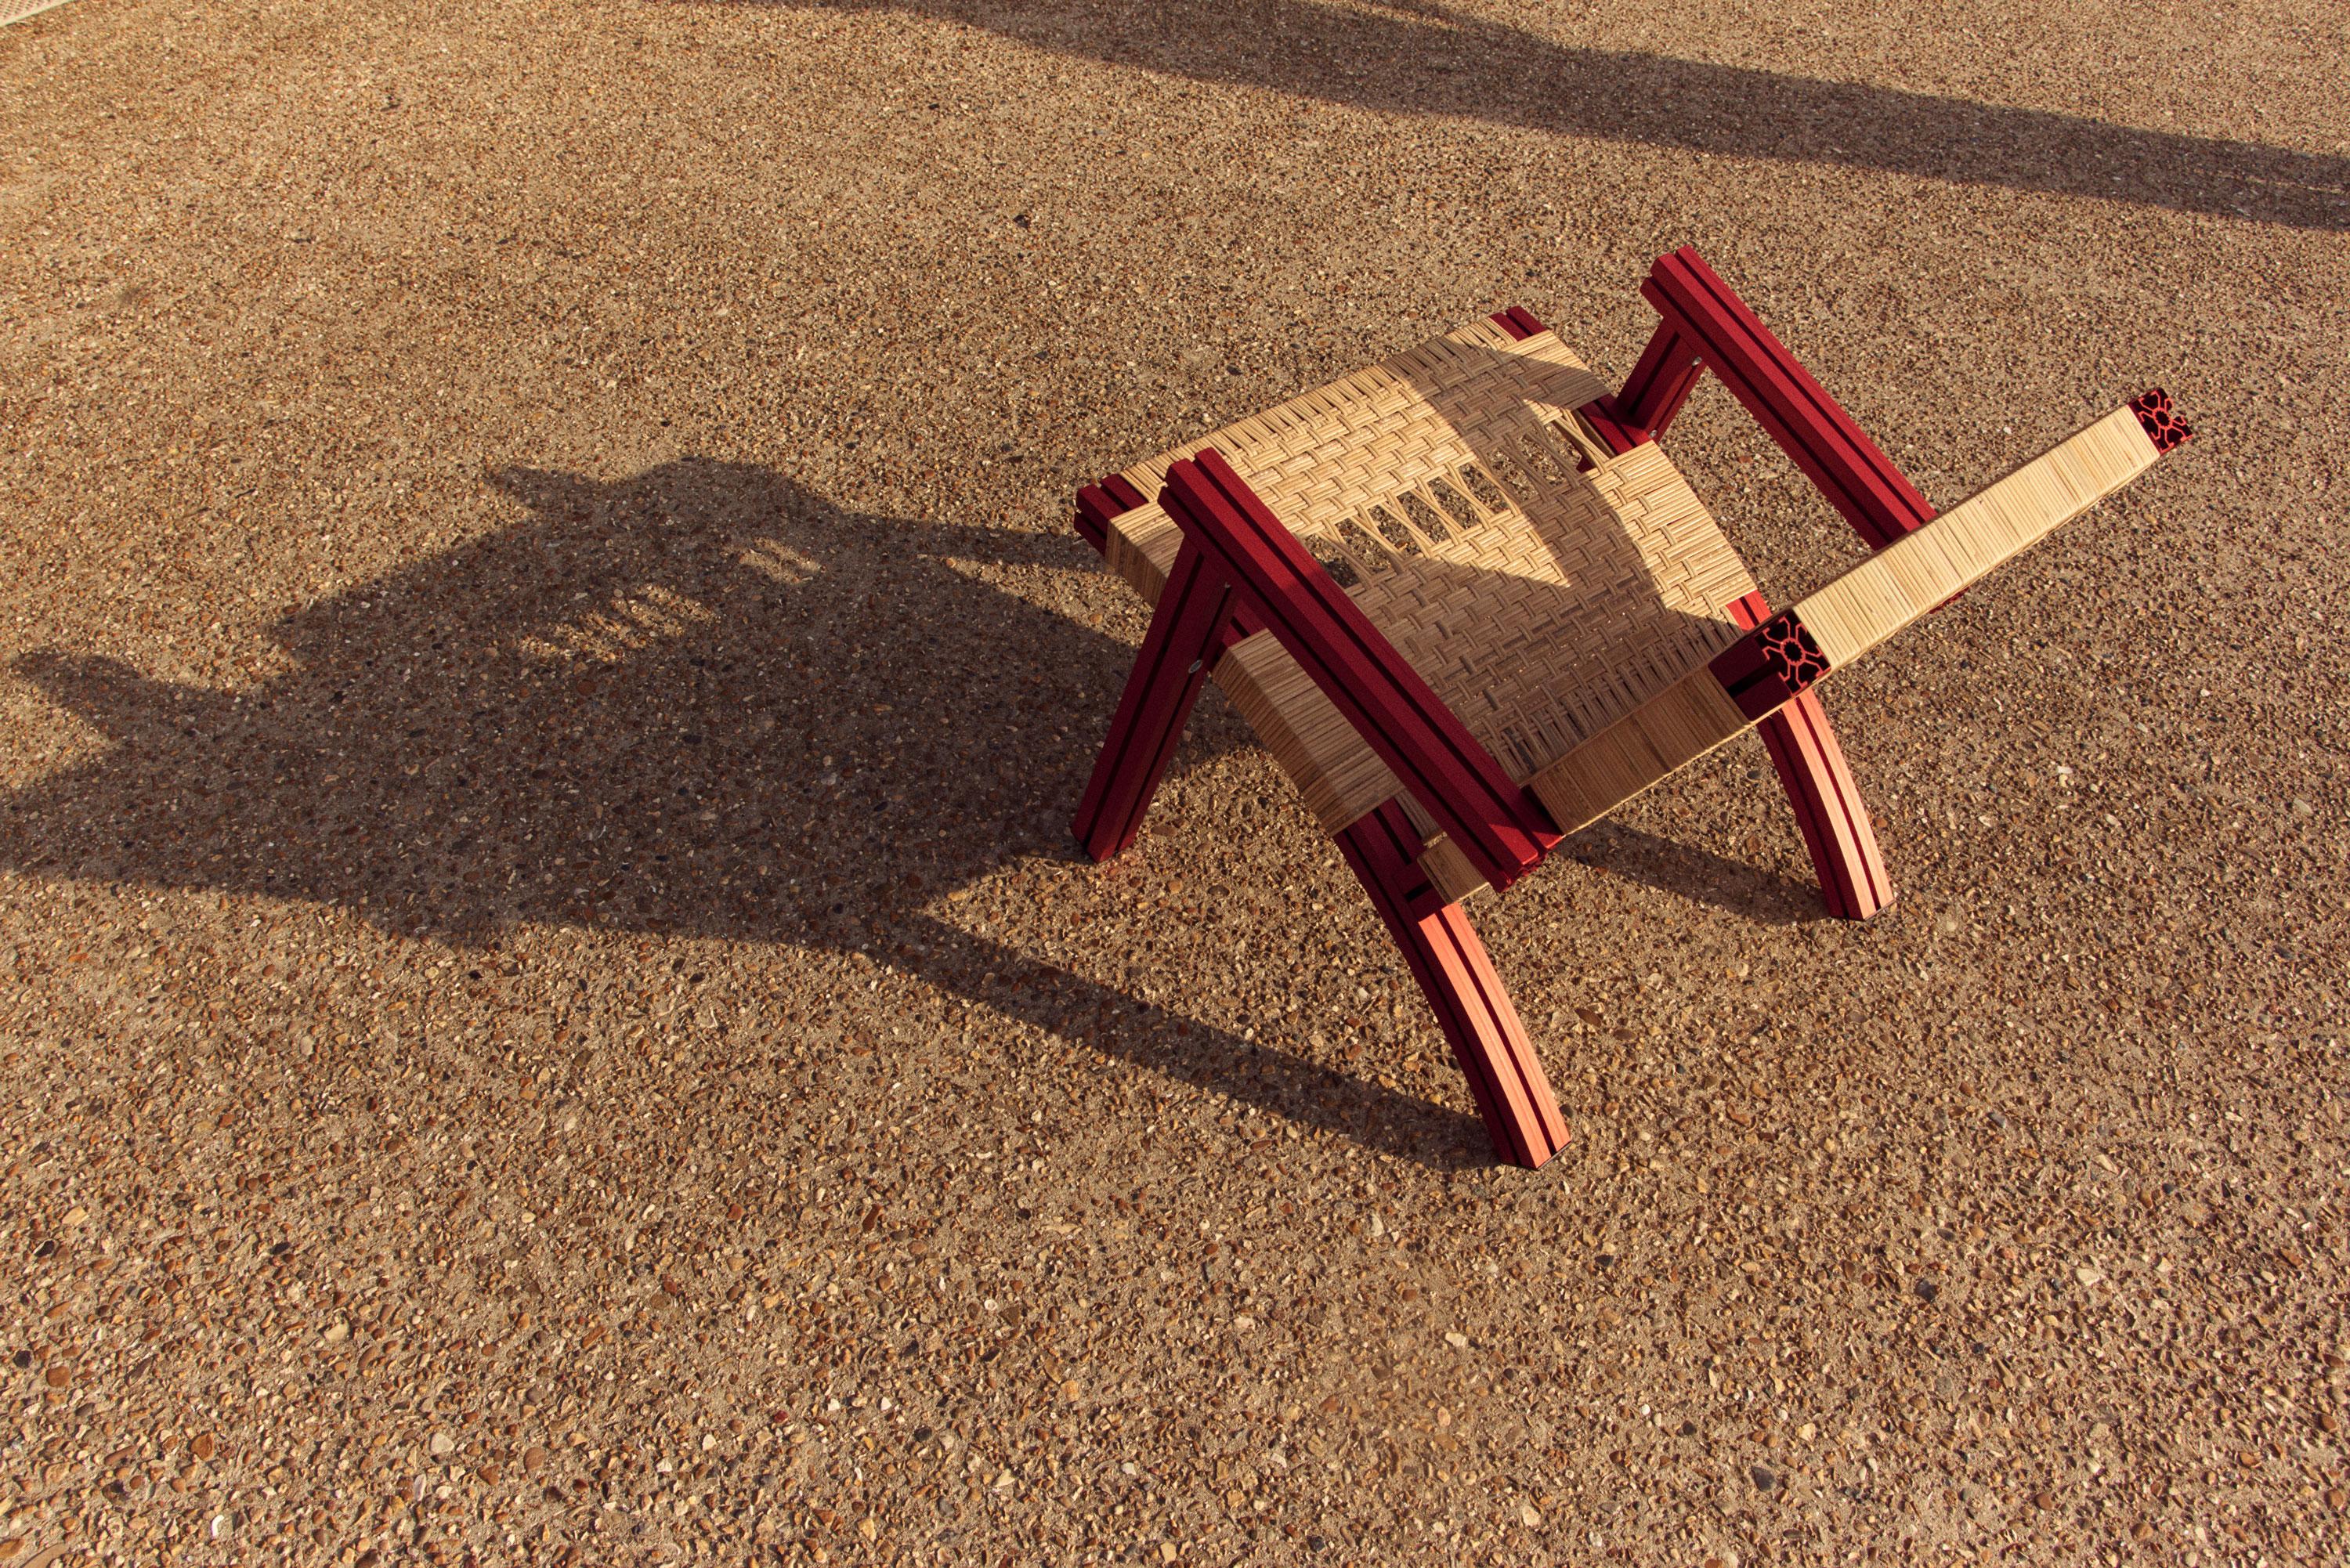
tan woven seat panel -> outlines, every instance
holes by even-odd
[[[1124,473],[1146,495],[1156,496],[1171,462],[1214,445],[1513,776],[1523,782],[1736,639],[1741,631],[1723,608],[1755,587],[1710,514],[1654,442],[1611,458],[1572,410],[1607,390],[1551,332],[1519,341],[1482,321],[1155,457]],[[1395,778],[1268,633],[1233,648],[1214,675],[1293,776],[1326,828],[1341,829],[1399,793]],[[1111,526],[1110,565],[1154,603],[1180,542],[1176,526],[1154,503],[1123,514]]]

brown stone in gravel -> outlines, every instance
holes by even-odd
[[[191,1442],[191,1450],[196,1459],[207,1461],[213,1458],[216,1450],[215,1439],[210,1433],[197,1435]]]

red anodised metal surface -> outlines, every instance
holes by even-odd
[[[1241,601],[1258,617],[1414,797],[1493,887],[1501,889],[1530,870],[1559,836],[1531,795],[1517,784],[1212,447],[1170,467],[1160,504],[1229,580]]]
[[[1095,860],[1106,860],[1130,846],[1161,780],[1209,669],[1222,650],[1230,624],[1231,589],[1218,570],[1187,542],[1174,562],[1072,826],[1079,843]]]
[[[1933,518],[1935,510],[1692,248],[1685,247],[1658,259],[1641,290],[1670,327],[1692,348],[1872,548],[1880,548]],[[1657,431],[1665,421],[1635,407],[1633,421]]]
[[[1405,958],[1461,1066],[1497,1156],[1528,1168],[1539,1168],[1567,1141],[1568,1131],[1541,1064],[1481,940],[1460,904],[1440,904],[1415,863],[1419,841],[1400,805],[1391,801],[1338,835],[1338,845]]]
[[[1669,320],[1659,323],[1623,388],[1614,397],[1615,412],[1622,421],[1659,435],[1675,418],[1704,369],[1704,362],[1694,348]]]
[[[1828,913],[1839,919],[1866,919],[1894,902],[1894,891],[1866,806],[1815,691],[1804,691],[1759,723],[1758,732],[1781,781],[1812,861]],[[1725,607],[1739,624],[1752,629],[1766,622],[1773,612],[1759,591]]]
[[[1866,810],[1816,692],[1804,691],[1760,722],[1758,731],[1781,782],[1816,873],[1825,908],[1836,919],[1867,919],[1893,901],[1893,888]],[[1660,324],[1620,393],[1585,405],[1577,410],[1612,452],[1620,455],[1649,439],[1676,413],[1704,364],[1669,322]],[[1751,631],[1771,618],[1768,602],[1757,592],[1724,607]],[[1514,306],[1492,317],[1519,341],[1544,328],[1530,313]],[[1645,401],[1652,429],[1627,422]]]

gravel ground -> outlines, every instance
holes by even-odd
[[[789,4],[80,0],[0,35],[0,1563],[1313,1562],[2341,1561],[2345,1552],[2345,871],[2350,161],[2339,7],[1844,5]],[[1523,303],[1620,377],[1652,319],[1633,287],[1656,252],[1695,243],[1942,504],[2149,383],[2168,386],[2201,438],[2143,483],[1830,690],[1902,896],[1865,928],[1822,919],[1795,829],[1751,737],[1639,802],[1479,918],[1549,1061],[1575,1138],[1539,1174],[1492,1168],[1462,1084],[1340,860],[1230,711],[1209,700],[1141,846],[1109,870],[1077,863],[1064,828],[1144,618],[1066,527],[1072,484],[1490,308]],[[1857,545],[1716,387],[1672,442],[1777,597],[1849,560]]]

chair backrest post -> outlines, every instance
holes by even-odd
[[[1690,350],[1712,371],[1872,548],[1881,548],[1935,517],[1935,509],[1691,246],[1659,257],[1640,291],[1660,314],[1661,327],[1627,389],[1634,421],[1659,431],[1687,389],[1670,369]],[[1640,418],[1642,399],[1661,403],[1670,404]],[[1642,378],[1654,358],[1659,368]]]
[[[1602,442],[1618,456],[1665,433],[1704,371],[1711,370],[1873,549],[1883,547],[1935,517],[1935,509],[1692,246],[1658,257],[1640,292],[1659,313],[1659,322],[1622,389],[1576,410]],[[1492,319],[1521,339],[1544,329],[1540,321],[1514,306]]]
[[[1679,411],[1707,365],[1701,352],[1669,319],[1661,320],[1632,372],[1614,400],[1619,420],[1646,431],[1651,438],[1660,436]]]

